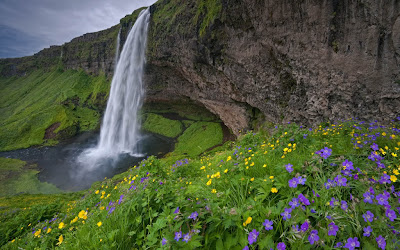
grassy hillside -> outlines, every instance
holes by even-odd
[[[128,171],[112,178],[95,184],[81,197],[73,201],[66,199],[34,208],[16,209],[11,217],[9,213],[2,215],[2,232],[8,232],[2,242],[4,249],[25,249],[58,247],[68,249],[194,249],[277,249],[331,249],[342,246],[350,248],[353,244],[361,249],[392,249],[400,247],[399,235],[400,221],[399,149],[400,145],[400,121],[385,127],[351,120],[342,124],[325,124],[315,128],[306,129],[293,124],[277,126],[271,131],[249,132],[243,135],[229,149],[208,155],[175,161],[171,158],[158,159],[150,157]],[[38,219],[42,213],[47,215]]]
[[[23,77],[18,77],[0,78],[0,89],[2,89],[0,96],[0,151],[10,150],[20,148],[25,148],[34,145],[39,145],[45,143],[53,143],[58,139],[69,137],[79,131],[91,130],[97,127],[99,122],[101,107],[104,107],[109,89],[109,81],[102,75],[95,77],[90,76],[82,71],[55,69],[51,71],[35,71]],[[48,132],[45,131],[49,128]]]

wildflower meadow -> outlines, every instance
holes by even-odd
[[[220,148],[193,159],[170,157],[159,159],[151,156],[126,172],[101,182],[94,183],[91,188],[68,200],[59,199],[51,203],[9,210],[1,215],[0,243],[4,249],[34,249],[38,248],[85,249],[306,249],[400,249],[400,160],[400,117],[384,126],[376,122],[365,122],[355,119],[334,123],[325,123],[311,129],[295,124],[286,124],[243,133],[235,142],[229,142]]]

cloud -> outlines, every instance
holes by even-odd
[[[0,51],[9,50],[9,55],[12,51],[20,50],[14,56],[21,56],[21,53],[28,53],[32,54],[43,48],[53,45],[60,45],[76,37],[89,32],[94,32],[108,28],[118,23],[121,18],[139,8],[153,4],[157,0],[70,0],[66,1],[52,0],[2,0],[0,3],[0,34],[13,32],[19,34],[16,38],[19,45],[19,49],[15,45],[14,48],[10,47],[10,37],[6,38],[0,37]],[[23,51],[21,47],[22,44],[26,47]],[[0,57],[4,57],[2,52]],[[41,44],[38,47],[37,43]]]

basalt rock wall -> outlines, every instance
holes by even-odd
[[[237,134],[239,130],[249,126],[255,109],[260,110],[267,120],[273,122],[296,122],[306,124],[314,124],[324,121],[352,118],[389,120],[400,113],[400,0],[323,1],[319,0],[239,0],[201,1],[168,0],[160,1],[151,8],[153,16],[149,35],[147,80],[150,87],[148,97],[154,100],[159,100],[186,97],[201,103],[217,115]]]

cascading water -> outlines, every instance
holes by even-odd
[[[116,47],[115,62],[115,66],[114,71],[116,71],[116,68],[118,63],[120,51],[120,38],[122,26],[119,30],[117,38]]]
[[[150,13],[147,8],[141,12],[134,25],[129,33],[120,55],[118,61],[112,81],[110,93],[105,114],[100,132],[100,138],[96,147],[84,151],[77,159],[79,164],[87,170],[94,170],[100,165],[104,165],[106,159],[110,165],[110,161],[116,161],[119,155],[125,153],[135,156],[140,156],[138,145],[140,137],[139,133],[140,125],[138,119],[138,111],[141,107],[144,94],[143,77],[143,73],[145,65],[145,53],[147,38],[147,33]]]

